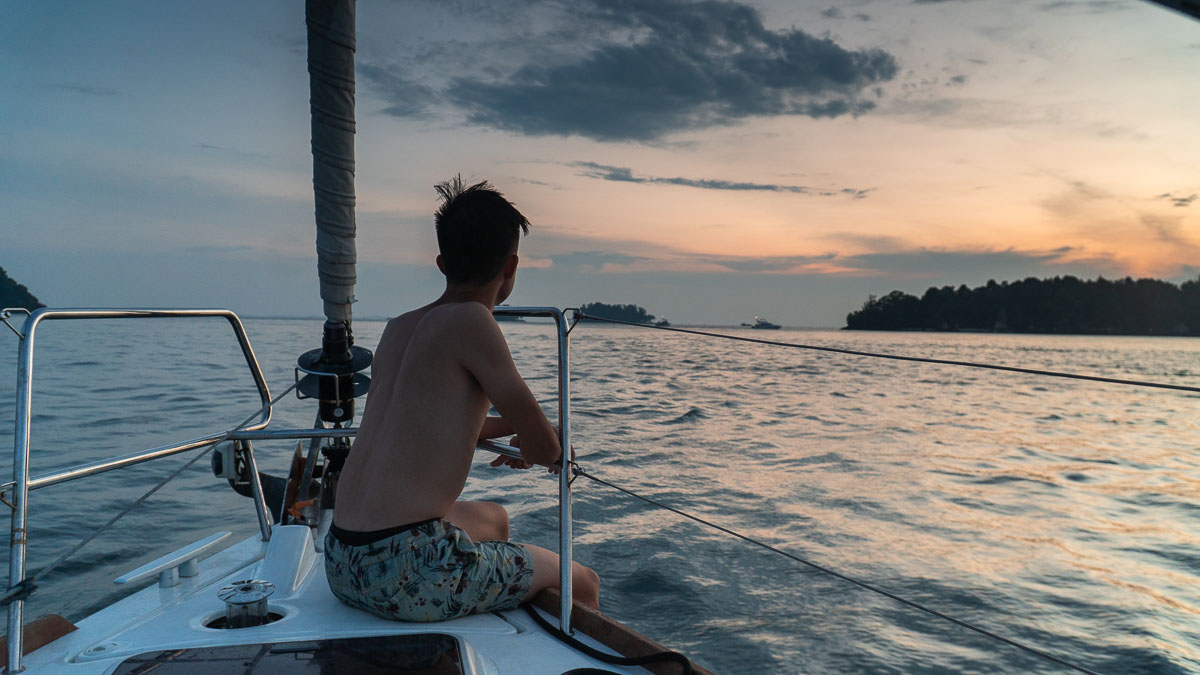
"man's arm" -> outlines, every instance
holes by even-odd
[[[503,417],[490,416],[485,418],[484,422],[479,435],[479,439],[492,439],[505,436],[510,436],[516,433]]]
[[[458,353],[461,364],[473,375],[513,433],[520,435],[522,456],[530,462],[550,466],[561,457],[561,449],[555,431],[515,366],[502,332],[492,316],[483,305],[468,302],[457,315],[461,324],[456,334],[460,336]]]

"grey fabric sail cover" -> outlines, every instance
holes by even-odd
[[[354,0],[306,0],[306,16],[310,89],[311,135],[319,281],[325,316],[330,321],[350,323],[356,278],[354,155],[355,121],[355,88],[354,55],[356,45]]]

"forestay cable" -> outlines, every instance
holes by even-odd
[[[984,363],[869,352],[824,346],[784,342],[682,328],[644,324],[594,316],[575,310],[576,318],[616,324],[733,340],[767,345],[885,359],[986,369],[1122,385],[1163,389],[1196,393],[1200,393],[1200,387],[1106,377]]]
[[[581,476],[657,507],[671,512],[711,528],[715,529],[839,579],[889,598],[907,606],[957,625],[1073,670],[1092,675],[1099,675],[1098,673],[1048,653],[1021,643],[902,597],[868,583],[853,578],[727,528],[639,494],[593,475],[584,470],[576,463],[572,461],[572,471],[574,475]]]

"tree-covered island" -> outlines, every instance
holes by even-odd
[[[4,269],[0,266],[0,308],[22,308],[33,310],[44,306],[36,297],[31,294],[25,286],[10,278]]]
[[[642,307],[632,304],[609,304],[594,302],[581,305],[579,309],[583,314],[596,317],[641,324],[649,324],[663,326],[669,326],[669,322],[665,318],[659,319],[654,315],[649,313]]]
[[[983,331],[1064,334],[1200,335],[1200,278],[1179,285],[1155,279],[1110,279],[1082,280],[1071,275],[1049,279],[1030,278],[1012,282],[989,281],[986,285],[971,289],[966,286],[930,288],[919,298],[897,290],[881,297],[871,296],[859,310],[850,313],[846,320],[846,329],[883,330]]]

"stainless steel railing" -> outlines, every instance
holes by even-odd
[[[172,309],[150,310],[100,309],[43,309],[28,314],[21,331],[13,330],[19,337],[18,383],[14,445],[14,476],[11,482],[0,485],[0,496],[11,494],[12,520],[10,547],[10,589],[25,581],[28,497],[30,491],[178,454],[228,440],[270,440],[348,437],[356,435],[358,428],[267,430],[272,414],[271,397],[264,377],[240,319],[232,311],[215,309]],[[263,411],[258,421],[233,431],[223,431],[118,457],[80,465],[30,478],[29,467],[33,369],[36,330],[43,321],[58,320],[151,318],[199,318],[219,317],[228,320],[232,326],[263,403]],[[550,307],[496,307],[495,314],[552,318],[555,322],[558,352],[558,418],[561,446],[567,459],[571,445],[570,422],[569,324],[562,309]],[[561,630],[571,633],[572,589],[572,511],[570,471],[565,461],[559,478]],[[24,599],[13,599],[8,608],[8,673],[22,671]],[[270,537],[270,518],[250,449],[255,508],[264,540]],[[480,441],[478,449],[516,458],[521,458],[520,449],[495,441]],[[7,309],[3,317],[6,324],[11,316]]]
[[[52,309],[42,308],[28,314],[19,335],[18,380],[14,442],[13,481],[0,487],[3,492],[11,495],[10,589],[25,582],[26,562],[28,495],[30,490],[81,478],[203,447],[224,439],[226,434],[216,434],[103,461],[78,466],[30,479],[29,473],[32,390],[35,340],[38,327],[43,321],[58,320],[157,318],[224,318],[231,324],[263,403],[259,421],[247,426],[247,430],[264,429],[271,420],[271,397],[264,377],[240,319],[232,311],[215,309],[171,309],[149,310],[107,309]],[[8,606],[8,673],[22,672],[24,599],[16,598]],[[256,498],[256,511],[262,511],[265,505]],[[6,310],[4,314],[5,324],[12,314]],[[269,519],[269,513],[259,513],[260,525],[264,515]]]
[[[559,474],[560,566],[560,626],[563,632],[571,634],[571,615],[573,603],[572,580],[572,506],[570,468],[568,464],[570,456],[570,384],[569,361],[569,336],[571,328],[562,309],[550,307],[495,307],[494,314],[553,318],[556,326],[558,355],[558,417],[561,447],[563,454],[562,469]]]

